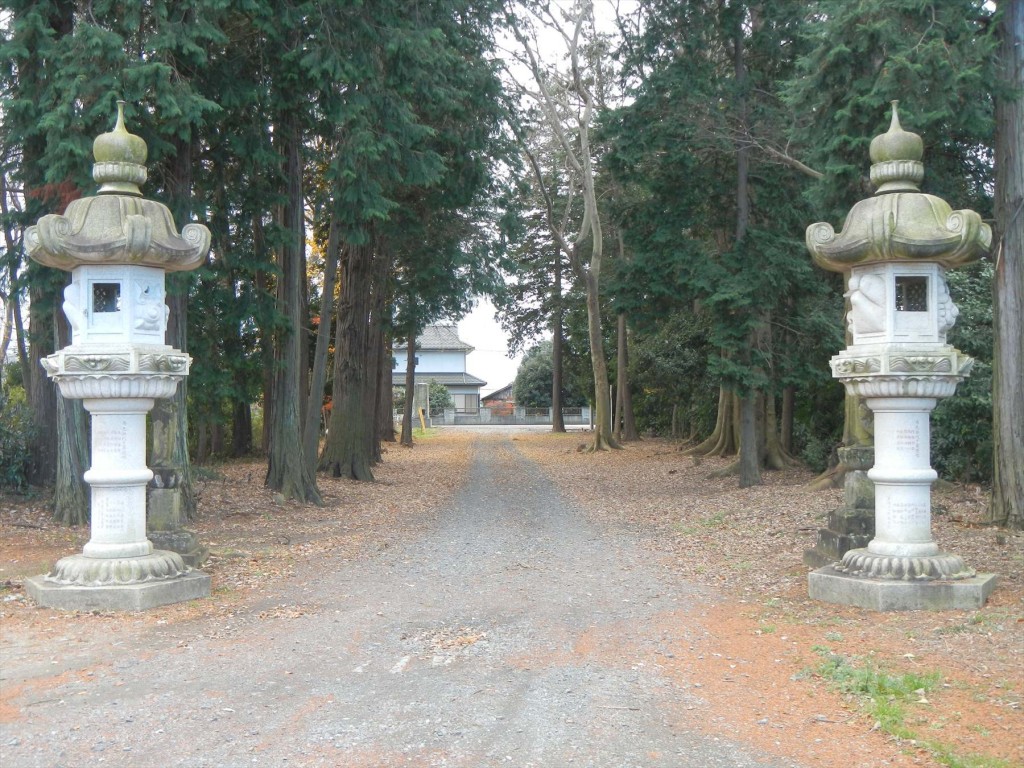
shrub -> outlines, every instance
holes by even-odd
[[[31,410],[28,405],[25,391],[20,387],[12,386],[0,393],[0,423],[3,427],[0,431],[0,488],[22,490],[28,485],[27,474],[31,456],[30,446],[35,434],[36,428]]]

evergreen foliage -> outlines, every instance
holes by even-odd
[[[886,126],[888,101],[899,98],[902,123],[925,139],[925,191],[992,217],[994,105],[1015,95],[996,75],[997,14],[983,0],[781,0],[711,3],[700,0],[652,0],[642,3],[615,56],[599,34],[578,50],[579,81],[541,71],[541,81],[592,94],[586,126],[561,113],[562,134],[503,93],[495,40],[508,8],[499,0],[368,0],[358,3],[93,0],[11,0],[0,40],[4,198],[5,235],[0,280],[5,300],[32,309],[32,356],[52,349],[56,300],[65,275],[25,262],[19,238],[24,227],[91,189],[91,141],[110,126],[115,99],[126,99],[128,124],[148,142],[150,178],[143,192],[170,205],[178,224],[197,218],[214,232],[209,262],[171,286],[189,313],[177,336],[196,360],[187,386],[191,447],[201,455],[249,453],[257,445],[289,464],[319,438],[321,390],[333,392],[333,422],[321,466],[367,480],[380,456],[378,416],[389,409],[389,340],[413,337],[429,322],[463,316],[478,294],[492,294],[514,349],[525,349],[558,325],[565,335],[565,406],[594,397],[592,347],[611,347],[614,331],[588,326],[586,271],[581,256],[604,244],[604,274],[590,292],[592,314],[629,317],[634,405],[640,429],[697,438],[713,429],[720,388],[774,405],[793,393],[792,453],[817,469],[830,461],[843,434],[843,394],[826,363],[844,345],[842,280],[812,267],[802,239],[808,222],[839,219],[868,189],[868,142]],[[971,377],[933,415],[933,462],[947,478],[985,482],[991,479],[992,263],[948,275],[961,314],[949,340],[977,360]],[[47,382],[36,362],[25,359],[25,390],[37,424],[17,432],[35,435],[28,471],[50,464]],[[542,344],[531,349],[517,378],[519,404],[546,405],[551,399],[550,349]],[[314,345],[328,266],[339,276],[321,344]],[[584,210],[575,163],[592,167],[597,228]],[[518,162],[509,131],[539,164],[540,179]],[[314,499],[308,477],[287,493]],[[551,228],[548,205],[565,226]],[[626,258],[615,257],[620,229]]]
[[[552,341],[546,340],[530,348],[525,354],[519,366],[513,385],[512,394],[517,406],[540,408],[548,408],[552,407],[553,381],[552,354]],[[581,389],[571,377],[562,391],[562,407],[579,407],[587,404],[588,400],[585,390]]]
[[[5,385],[0,392],[0,423],[4,424],[0,432],[0,489],[20,491],[28,485],[28,473],[31,460],[31,446],[36,428],[24,389],[19,386]]]

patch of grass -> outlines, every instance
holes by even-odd
[[[933,757],[941,764],[953,768],[1013,768],[1013,763],[1003,759],[979,755],[957,755],[947,746],[938,742],[928,742],[923,743],[931,752]]]
[[[771,634],[776,632],[777,627],[773,624],[761,624],[758,631],[762,634]]]
[[[224,480],[225,476],[215,468],[209,465],[192,465],[191,468],[194,480],[203,481]]]
[[[829,631],[824,634],[825,639],[831,642],[842,642],[844,638],[841,632],[835,631]]]
[[[709,517],[703,518],[685,526],[678,526],[678,530],[681,535],[692,535],[722,527],[725,523],[726,514],[720,511]]]
[[[937,628],[933,631],[939,635],[953,635],[971,632],[978,633],[985,633],[993,631],[1003,631],[1005,622],[1012,618],[1009,613],[998,611],[990,612],[975,612],[965,622]]]
[[[844,656],[833,653],[825,646],[815,646],[811,649],[822,656],[824,661],[814,671],[840,691],[857,699],[862,710],[875,720],[876,727],[888,734],[926,748],[939,763],[950,768],[1010,768],[1010,763],[999,758],[977,755],[959,755],[950,747],[942,742],[919,738],[907,724],[907,704],[916,702],[939,684],[941,677],[939,672],[893,674],[873,666],[857,666]]]

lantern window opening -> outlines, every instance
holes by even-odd
[[[120,283],[92,283],[92,309],[93,313],[108,313],[119,312],[121,309],[121,287]]]
[[[895,311],[910,312],[928,312],[928,278],[923,276],[903,276],[895,276]]]

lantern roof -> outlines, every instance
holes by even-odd
[[[94,163],[93,178],[100,185],[97,195],[71,201],[63,215],[46,215],[26,231],[25,240],[29,256],[40,264],[68,271],[87,264],[125,264],[156,267],[168,271],[185,271],[197,268],[206,257],[210,246],[210,232],[204,225],[189,223],[178,233],[169,209],[161,203],[144,197],[139,187],[147,179],[146,162],[148,150],[144,140],[126,129],[124,121],[124,102],[119,100],[116,123],[112,130],[97,137],[93,145]]]
[[[869,152],[872,163],[869,176],[876,189],[874,196],[856,203],[849,213],[841,232],[836,233],[830,223],[820,222],[809,226],[806,233],[806,243],[816,264],[831,271],[844,272],[863,264],[892,261],[912,261],[937,263],[947,268],[961,266],[976,260],[991,248],[992,230],[975,211],[967,210],[954,211],[943,199],[921,192],[919,186],[924,176],[922,137],[902,128],[898,117],[897,102],[893,100],[891,122],[888,131],[872,139]]]

